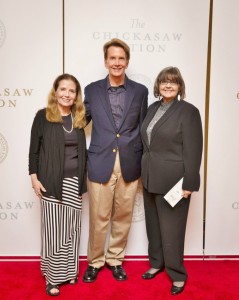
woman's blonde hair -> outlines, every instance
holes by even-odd
[[[49,122],[57,123],[61,123],[63,122],[62,117],[58,108],[58,103],[55,94],[59,86],[61,80],[70,80],[74,82],[76,86],[76,98],[71,108],[71,110],[73,118],[73,127],[76,128],[84,128],[86,123],[85,116],[85,108],[82,99],[81,89],[79,81],[72,75],[68,74],[65,73],[57,77],[54,82],[48,98],[48,104],[46,110],[46,117]]]

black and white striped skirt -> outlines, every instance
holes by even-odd
[[[59,284],[74,278],[78,276],[78,271],[79,245],[80,240],[81,224],[82,200],[78,192],[78,180],[77,176],[72,178],[65,178],[63,181],[63,193],[62,200],[55,199],[54,197],[42,197],[41,222],[41,237],[42,241],[41,248],[41,271],[47,282],[54,284]]]

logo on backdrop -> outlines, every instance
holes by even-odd
[[[133,74],[129,75],[129,77],[130,79],[135,81],[144,85],[148,88],[149,93],[148,100],[148,105],[149,105],[155,101],[156,99],[153,94],[153,84],[151,80],[146,76],[142,74]]]
[[[7,202],[0,202],[0,221],[17,221],[19,218],[19,214],[24,211],[22,210],[27,210],[32,209],[35,204],[35,202],[22,202],[24,201],[18,202],[9,201]]]
[[[6,37],[6,30],[4,25],[2,21],[0,19],[0,48],[2,47],[5,41]]]
[[[134,18],[129,20],[128,25],[129,29],[123,32],[103,31],[104,32],[96,31],[92,33],[93,40],[101,40],[105,41],[109,40],[113,38],[118,38],[125,41],[129,45],[132,52],[136,52],[159,53],[166,53],[168,45],[172,42],[177,43],[181,41],[182,37],[182,32],[169,32],[151,31],[147,31],[147,23],[143,20],[139,18]]]
[[[34,89],[26,88],[12,88],[14,89],[6,88],[1,88],[0,86],[0,109],[3,108],[15,108],[17,105],[17,101],[22,98],[24,98],[32,96],[33,90]]]
[[[4,136],[0,133],[0,163],[2,163],[7,156],[8,150],[8,145],[6,140]]]
[[[142,192],[141,193],[137,193],[136,196],[134,207],[133,213],[132,222],[140,222],[144,220],[145,219],[144,208]]]
[[[140,180],[139,183],[136,195],[134,207],[133,212],[132,222],[140,222],[144,220],[145,218],[144,208],[143,199],[142,188],[142,184]]]
[[[239,202],[236,202],[232,203],[232,208],[235,209],[239,209]]]

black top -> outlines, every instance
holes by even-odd
[[[31,131],[31,138],[29,154],[29,174],[37,174],[39,181],[42,183],[46,190],[45,196],[53,196],[58,199],[62,199],[62,183],[64,176],[65,145],[64,132],[62,124],[56,123],[48,122],[46,118],[46,110],[44,109],[38,111],[34,119]],[[84,129],[77,129],[72,130],[77,134],[78,160],[77,175],[79,179],[79,195],[83,194],[86,190],[86,145]]]
[[[78,162],[78,147],[77,134],[75,129],[74,128],[71,132],[72,126],[72,118],[70,113],[68,116],[63,116],[63,125],[66,130],[64,130],[65,148],[64,170],[64,178],[68,177],[66,178],[77,176]]]

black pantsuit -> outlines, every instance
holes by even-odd
[[[173,281],[185,281],[187,277],[186,269],[183,264],[184,246],[184,239],[190,199],[189,198],[181,200],[176,206],[172,208],[163,197],[165,195],[162,195],[151,193],[144,189],[143,191],[146,220],[146,227],[148,239],[149,240],[148,251],[150,264],[153,268],[160,269],[165,267],[168,274]]]
[[[172,208],[163,197],[182,177],[183,179],[182,189],[188,191],[198,191],[200,184],[200,177],[199,172],[202,154],[202,127],[200,115],[198,109],[191,104],[185,101],[179,101],[175,99],[173,103],[159,120],[155,124],[152,130],[150,142],[147,133],[147,128],[161,104],[160,100],[154,103],[149,108],[141,129],[141,133],[144,149],[142,160],[142,181],[144,189],[144,200],[147,232],[149,243],[149,257],[150,263],[153,268],[160,268],[165,267],[168,274],[173,281],[186,281],[187,275],[183,262],[185,232],[190,198],[184,198]]]

